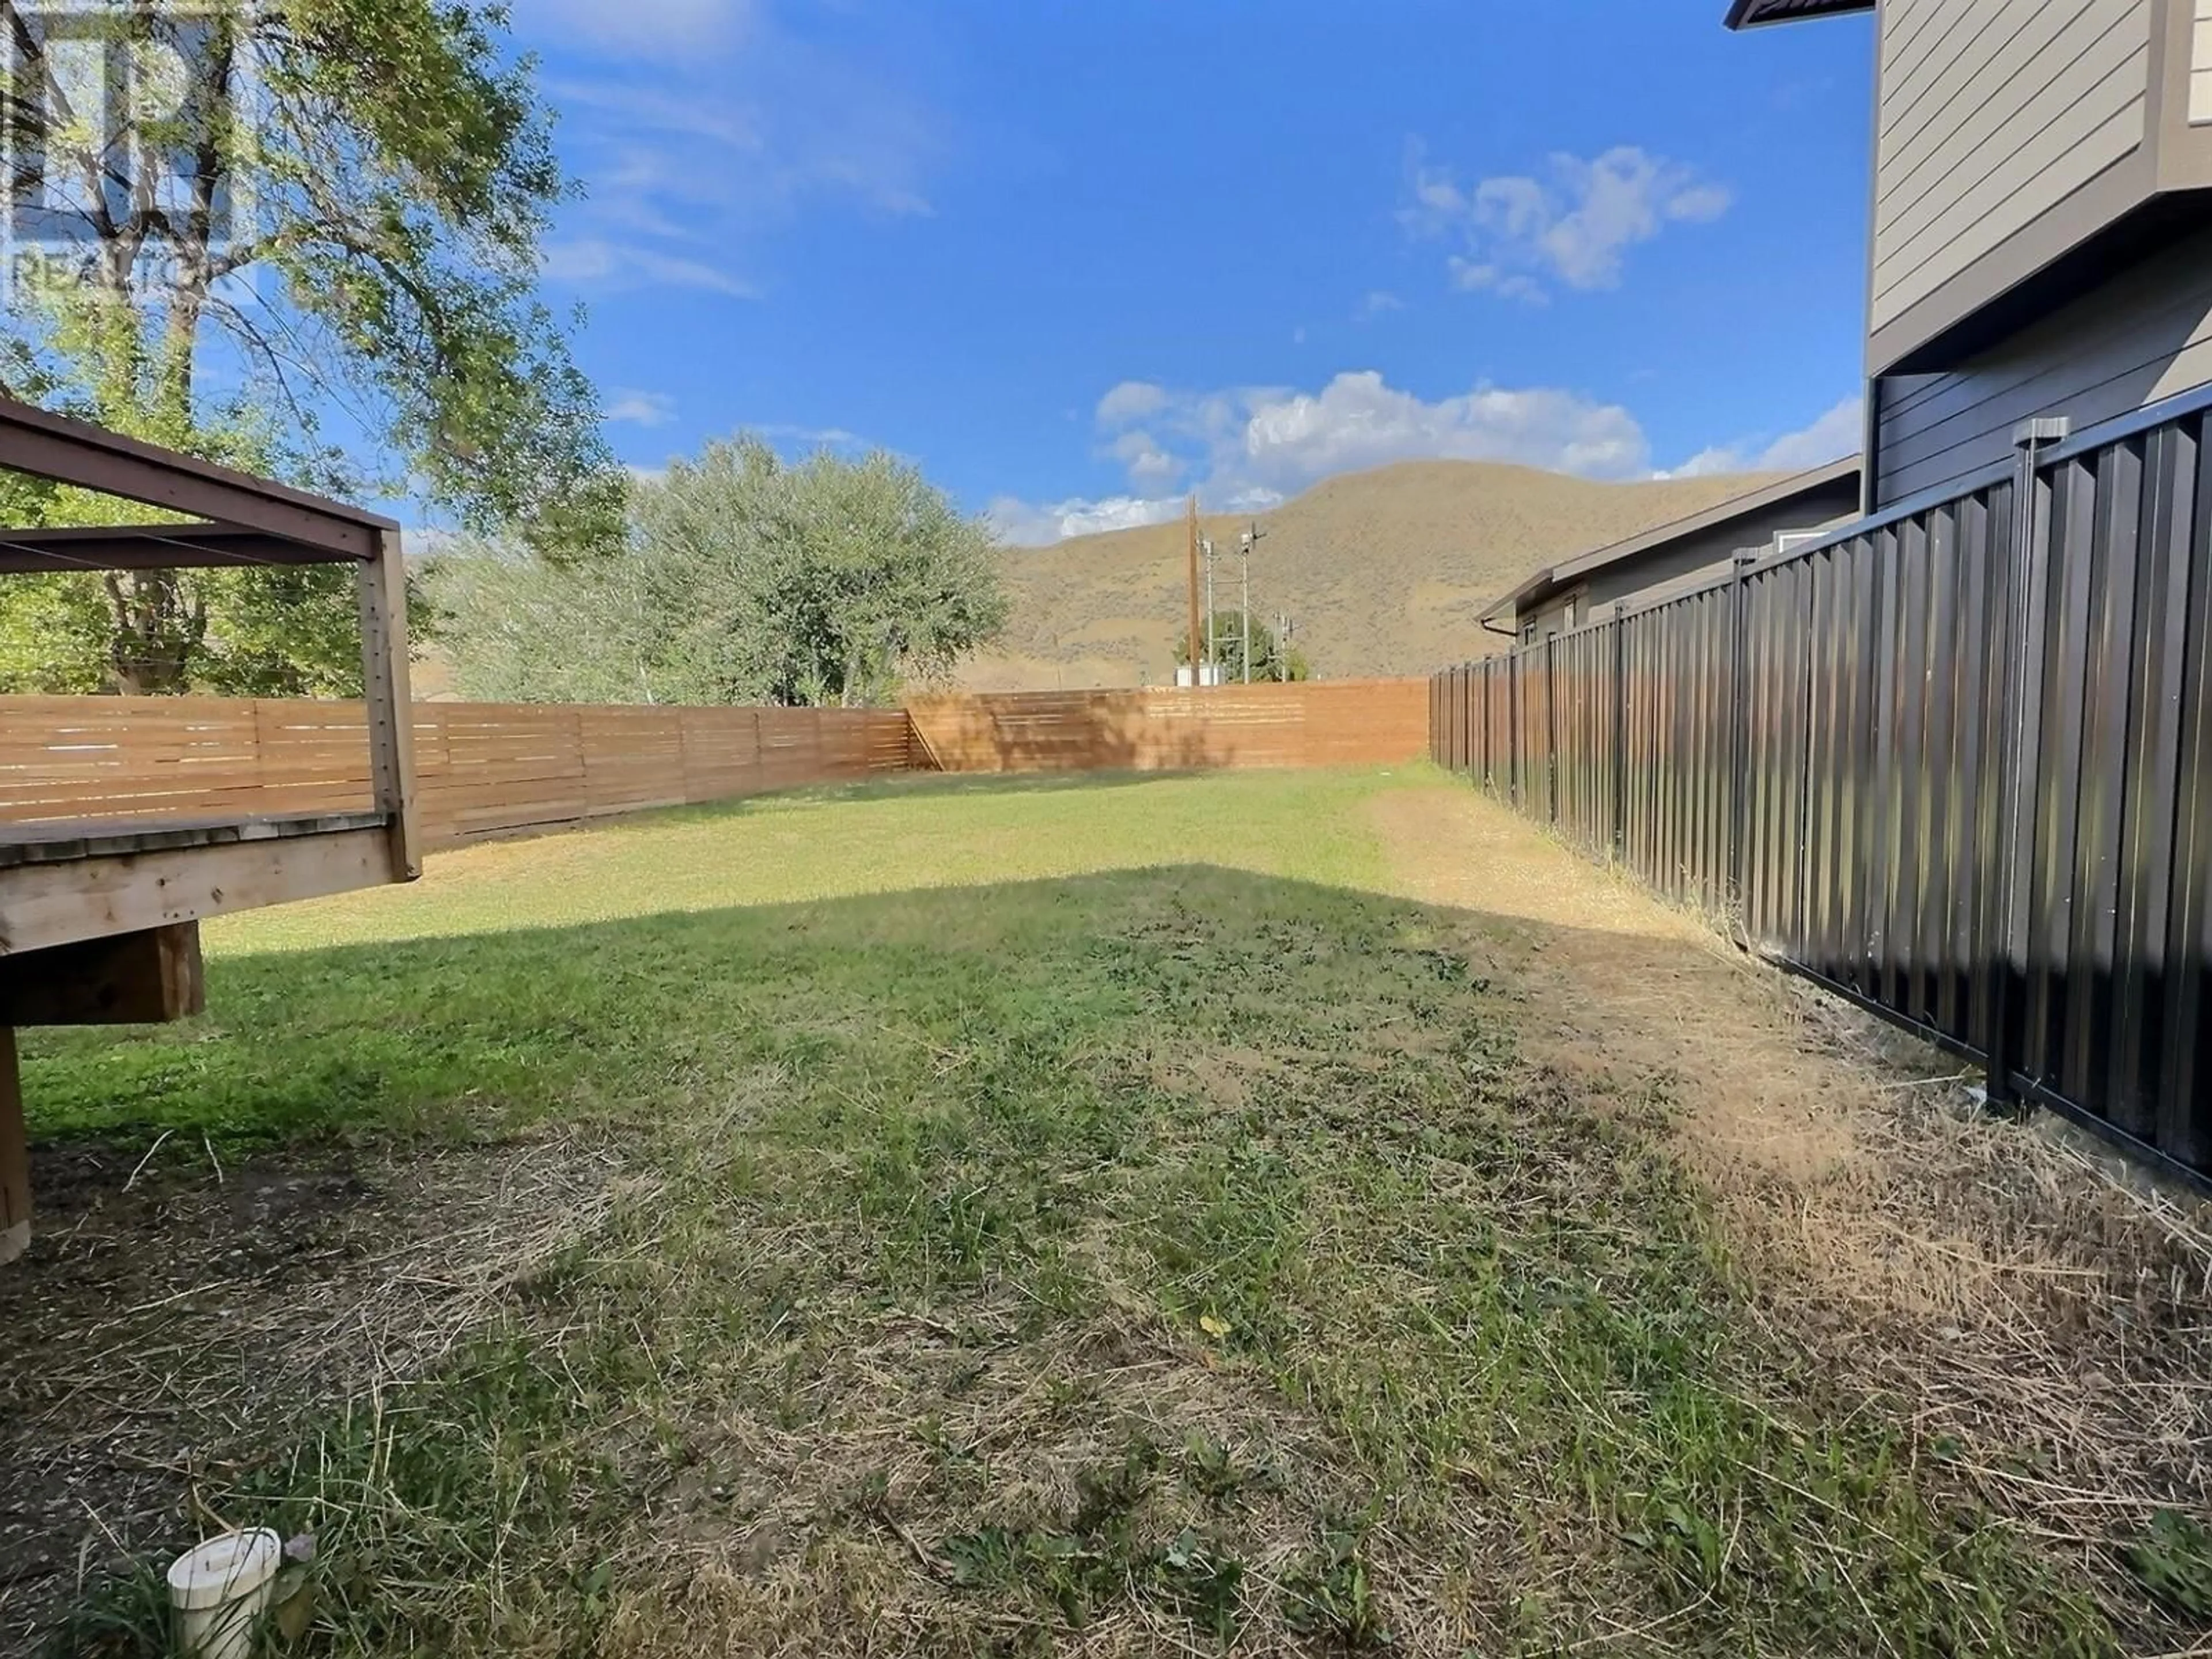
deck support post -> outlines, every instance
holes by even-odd
[[[32,1237],[28,1156],[15,1030],[12,1026],[0,1025],[0,1267],[12,1261],[27,1249]]]
[[[412,714],[409,692],[406,579],[401,535],[397,530],[378,532],[375,554],[359,572],[358,594],[363,662],[363,687],[368,727],[375,809],[386,816],[392,881],[411,881],[421,875],[421,854],[412,757]]]

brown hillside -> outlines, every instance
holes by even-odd
[[[1547,563],[1695,513],[1765,480],[1745,476],[1626,484],[1600,483],[1517,465],[1424,460],[1330,478],[1260,519],[1267,534],[1252,561],[1252,609],[1263,618],[1287,611],[1317,672],[1331,678],[1422,672],[1504,644],[1477,624],[1482,606]],[[1009,551],[1006,560],[1014,613],[1000,651],[968,664],[959,679],[972,690],[1004,690],[1158,684],[1172,679],[1175,641],[1186,617],[1184,527],[1178,522]],[[1225,610],[1237,604],[1238,517],[1209,516],[1203,522],[1217,544],[1216,604]]]

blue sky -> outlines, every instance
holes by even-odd
[[[538,54],[563,156],[587,193],[563,213],[548,251],[548,296],[589,306],[580,356],[606,392],[610,434],[623,460],[645,467],[745,427],[789,447],[881,445],[914,458],[961,501],[1025,542],[1170,514],[1190,488],[1214,507],[1265,504],[1335,471],[1419,455],[1514,459],[1614,479],[1734,465],[1810,465],[1856,447],[1872,27],[1856,17],[1730,36],[1707,0],[515,0],[516,38]]]

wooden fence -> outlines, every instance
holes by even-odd
[[[483,835],[902,770],[910,763],[907,720],[900,711],[418,703],[412,707],[416,787],[423,839],[434,846]],[[0,697],[0,823],[145,819],[212,819],[368,810],[371,794],[365,714],[360,703],[264,700]]]
[[[1414,678],[1227,686],[1199,691],[1158,690],[990,694],[918,701],[909,708],[916,767],[951,772],[1200,769],[1387,763],[1413,761],[1428,754],[1429,711],[1426,682]]]
[[[1158,691],[962,696],[918,702],[911,711],[425,703],[412,706],[416,795],[426,844],[909,769],[987,771],[1328,765],[1414,760],[1428,750],[1427,684],[1413,679]],[[368,811],[372,799],[365,714],[358,702],[204,698],[0,697],[0,823],[201,820]]]

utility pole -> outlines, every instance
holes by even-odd
[[[1199,530],[1196,497],[1194,492],[1187,501],[1187,530],[1189,621],[1188,654],[1191,669],[1191,684],[1195,689],[1200,683],[1200,665],[1202,659],[1199,580]]]
[[[1276,678],[1280,682],[1288,682],[1288,654],[1294,624],[1290,617],[1283,613],[1276,613],[1275,623],[1276,661],[1277,665]]]
[[[1214,572],[1214,544],[1211,537],[1201,536],[1200,544],[1204,562],[1204,624],[1206,641],[1206,660],[1210,670],[1215,667],[1218,655]],[[1206,684],[1205,678],[1200,676],[1200,684]],[[1218,671],[1214,676],[1218,683]]]
[[[1267,533],[1253,520],[1241,535],[1242,571],[1242,629],[1243,682],[1248,684],[1251,682],[1249,560],[1255,544]]]

